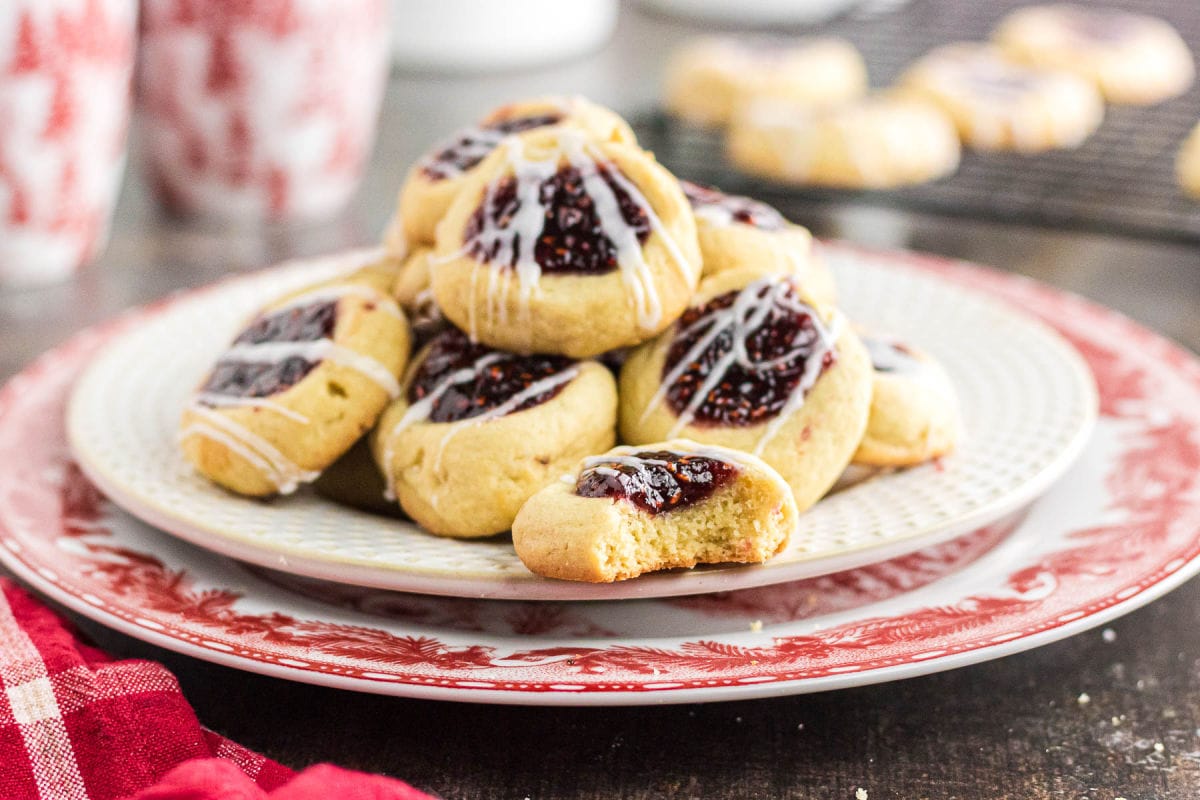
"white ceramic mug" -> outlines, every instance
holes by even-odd
[[[618,13],[618,0],[393,0],[393,58],[400,67],[456,72],[479,72],[530,67],[576,56],[598,48],[611,37],[616,25]]]

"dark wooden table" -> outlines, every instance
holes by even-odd
[[[458,705],[357,695],[250,675],[171,654],[83,621],[85,629],[114,655],[157,658],[173,668],[204,724],[294,767],[325,761],[398,776],[446,798],[853,798],[860,787],[874,800],[930,798],[1191,798],[1200,796],[1200,583],[1195,581],[1111,626],[1021,655],[931,677],[829,694],[726,704],[605,709],[547,709]],[[123,307],[282,258],[372,241],[383,226],[405,167],[432,139],[498,101],[544,91],[577,91],[628,112],[650,104],[663,55],[685,30],[628,12],[617,40],[602,53],[562,67],[485,79],[397,76],[389,89],[374,164],[354,205],[337,221],[307,228],[227,229],[163,218],[147,197],[134,160],[123,194],[112,245],[100,263],[74,283],[34,292],[0,294],[0,378],[7,377],[37,353]],[[818,232],[878,245],[911,247],[992,264],[1029,275],[1107,303],[1195,349],[1200,349],[1200,253],[1193,247],[965,221],[852,206],[825,206],[805,218]]]

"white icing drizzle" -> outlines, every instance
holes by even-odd
[[[482,225],[472,242],[491,255],[490,260],[506,267],[510,264],[517,274],[519,298],[523,317],[528,316],[528,300],[539,288],[541,269],[535,258],[535,247],[543,229],[546,210],[540,199],[541,184],[556,173],[558,166],[558,153],[545,160],[526,159],[520,139],[513,137],[507,144],[507,160],[512,170],[518,209],[504,227],[497,226],[492,216],[500,180],[487,185],[482,206]],[[493,324],[498,314],[502,322],[507,322],[507,300],[508,282],[502,280],[501,268],[476,266],[471,275],[471,295],[475,294],[480,269],[488,269],[487,299],[486,310],[489,325]],[[473,302],[469,310],[467,333],[472,341],[478,341],[477,315]]]
[[[618,471],[606,468],[612,464],[637,468],[643,465],[653,465],[668,466],[670,462],[663,459],[637,457],[632,454],[627,454],[612,453],[612,454],[588,457],[584,461],[582,471],[603,471],[603,474],[612,474]],[[673,453],[682,456],[691,454]]]
[[[667,230],[642,193],[626,176],[614,167],[608,173],[613,182],[627,194],[634,202],[646,211],[651,230],[658,234],[667,249],[672,261],[681,277],[689,282],[697,277],[697,267],[687,260],[674,238]],[[622,225],[626,224],[618,212],[617,221]],[[641,252],[639,247],[637,258],[641,259]]]
[[[220,357],[223,362],[233,361],[249,363],[278,363],[292,357],[299,357],[311,362],[327,360],[347,366],[366,376],[386,391],[390,398],[398,397],[400,393],[399,382],[389,369],[376,359],[336,343],[329,339],[299,342],[265,342],[254,344],[234,344]]]
[[[680,274],[690,283],[695,279],[696,266],[690,263],[640,190],[612,164],[602,173],[596,156],[582,131],[562,130],[558,137],[558,149],[542,161],[527,158],[519,138],[513,137],[506,142],[506,156],[515,184],[516,213],[501,228],[491,216],[500,181],[491,182],[484,193],[481,229],[456,257],[474,244],[490,256],[489,260],[499,266],[479,265],[472,275],[472,296],[477,285],[479,269],[489,269],[487,293],[488,320],[507,313],[507,284],[500,272],[510,264],[516,273],[522,318],[529,317],[529,299],[539,291],[542,270],[535,257],[535,247],[543,231],[547,209],[541,202],[541,185],[557,173],[561,156],[580,173],[586,191],[592,198],[601,233],[614,244],[619,269],[635,307],[639,326],[644,330],[657,330],[662,320],[661,303],[638,236],[621,213],[614,185],[630,197],[631,201],[645,211],[650,229],[659,235]],[[476,315],[473,307],[468,316],[468,335],[477,341]]]
[[[202,407],[241,407],[266,408],[303,424],[310,423],[309,418],[267,398],[259,397],[246,397],[222,394],[211,392],[200,392],[194,396],[192,408],[198,405]]]
[[[608,453],[584,458],[579,471],[580,475],[589,470],[611,475],[616,474],[617,470],[607,467],[613,464],[639,469],[646,465],[655,465],[667,467],[673,462],[663,459],[640,457],[638,453],[649,452],[668,452],[680,459],[690,457],[701,457],[733,465],[743,470],[749,465],[744,458],[739,458],[738,452],[726,448],[710,447],[684,439],[677,439],[660,444],[651,444],[616,448]]]
[[[662,319],[661,302],[654,284],[654,277],[644,257],[637,231],[627,223],[621,211],[617,194],[601,174],[595,161],[586,154],[581,142],[564,142],[569,163],[579,171],[586,191],[592,198],[602,234],[608,237],[616,248],[616,259],[624,283],[633,300],[639,327],[643,330],[654,330]],[[631,193],[624,187],[634,203],[652,214],[643,197]],[[617,171],[614,167],[607,171],[615,185]]]
[[[349,283],[317,287],[288,298],[283,304],[266,309],[263,316],[271,316],[294,309],[322,302],[336,302],[346,297],[357,297],[370,302],[377,303],[376,308],[403,321],[404,317],[400,310],[377,290],[368,285]]]
[[[765,278],[751,284],[741,291],[731,306],[700,318],[687,327],[676,332],[675,338],[687,335],[697,328],[707,326],[706,330],[665,377],[643,412],[641,420],[645,421],[653,410],[663,403],[669,390],[686,371],[689,365],[693,362],[728,328],[733,327],[735,340],[744,342],[744,336],[761,324],[770,310],[770,302],[758,303],[757,290],[771,285],[771,279]],[[780,294],[786,283],[780,282],[770,294]],[[703,400],[703,394],[699,390],[695,395]],[[726,358],[733,359],[732,349]],[[671,429],[675,433],[681,425]],[[724,369],[732,364],[731,359]],[[748,318],[743,324],[742,317]]]
[[[267,440],[235,422],[219,412],[207,408],[192,406],[188,411],[199,418],[186,426],[178,435],[181,441],[195,434],[220,442],[253,465],[282,495],[294,492],[300,484],[310,482],[318,477],[319,472],[304,470],[292,461]]]
[[[755,456],[761,455],[767,446],[774,438],[785,422],[803,406],[807,393],[821,376],[824,353],[833,350],[845,327],[845,318],[836,311],[828,328],[821,325],[815,313],[813,318],[823,347],[815,351],[806,361],[800,380],[782,409],[767,425],[752,451]]]
[[[728,331],[733,344],[713,365],[676,419],[666,436],[673,437],[693,422],[696,413],[711,391],[723,381],[728,370],[736,365],[748,370],[765,371],[791,362],[800,357],[799,348],[767,361],[753,361],[746,349],[746,340],[763,325],[773,309],[780,308],[808,315],[817,335],[817,343],[806,357],[802,374],[785,405],[766,426],[756,445],[755,455],[760,454],[785,421],[803,405],[805,396],[820,377],[825,354],[834,349],[845,320],[837,313],[827,327],[814,308],[790,296],[792,288],[791,282],[772,276],[756,281],[743,288],[730,306],[707,314],[676,333],[675,337],[683,336],[703,326],[707,328],[665,376],[641,415],[643,421],[665,401],[667,394],[689,368],[719,336]]]
[[[437,401],[453,386],[473,380],[485,369],[492,364],[505,358],[507,354],[498,351],[485,354],[470,365],[450,373],[437,383],[427,395],[409,406],[405,413],[392,429],[389,438],[416,423],[428,419]]]

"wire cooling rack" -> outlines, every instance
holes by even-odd
[[[1183,195],[1175,179],[1174,163],[1179,144],[1200,118],[1200,83],[1179,98],[1151,107],[1109,106],[1102,127],[1078,149],[1037,155],[966,152],[957,174],[934,183],[897,190],[872,192],[788,187],[739,173],[724,159],[721,133],[690,126],[659,112],[634,121],[641,140],[669,168],[680,175],[765,199],[787,212],[789,204],[824,199],[845,200],[982,218],[1113,232],[1127,235],[1200,242],[1200,203]],[[949,41],[984,38],[1006,12],[1024,3],[1002,0],[983,3],[954,0],[914,0],[892,14],[864,18],[848,17],[824,25],[819,32],[842,36],[859,46],[867,61],[874,86],[888,86],[910,62],[933,47]],[[1121,7],[1158,15],[1171,21],[1194,48],[1200,45],[1200,1],[1126,0]]]

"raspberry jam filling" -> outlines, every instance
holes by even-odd
[[[316,367],[318,362],[294,355],[279,360],[263,361],[236,359],[227,356],[220,359],[201,388],[200,393],[232,397],[263,398],[284,391],[297,383]],[[337,302],[323,301],[261,315],[252,321],[234,340],[234,345],[250,346],[278,342],[312,342],[331,337],[336,323],[337,313]]]
[[[556,124],[561,121],[563,115],[556,113],[545,113],[504,119],[483,126],[460,131],[452,141],[426,158],[422,166],[422,173],[430,180],[437,181],[461,175],[481,162],[500,142],[505,136]]]
[[[275,363],[249,363],[220,361],[214,368],[208,379],[201,388],[201,393],[231,397],[262,398],[282,392],[296,384],[318,365],[300,357],[290,357]]]
[[[538,405],[555,397],[569,381],[556,379],[576,362],[561,356],[519,356],[471,343],[464,332],[451,328],[438,335],[414,375],[407,394],[408,401],[413,404],[432,397],[428,420],[437,423],[455,422],[476,417],[510,404],[502,413],[515,413]]]
[[[336,302],[323,301],[307,305],[285,309],[277,312],[261,315],[250,323],[234,340],[234,344],[258,344],[268,342],[291,342],[314,341],[332,336],[336,321]]]
[[[522,235],[534,240],[533,257],[542,272],[599,275],[618,269],[617,246],[610,237],[615,220],[603,220],[596,200],[585,186],[584,177],[578,168],[565,164],[537,187],[535,203],[541,206],[532,226],[522,231],[520,217],[523,202],[517,178],[511,175],[492,185],[465,227],[464,238],[468,254],[480,261],[514,268],[520,252],[530,243],[521,241]],[[597,174],[611,193],[623,224],[634,233],[639,244],[644,244],[651,230],[650,214],[620,186],[625,181],[614,176],[616,167],[610,164],[595,164]],[[526,196],[533,193],[521,191]]]
[[[600,456],[589,460],[576,482],[576,492],[578,496],[627,500],[653,515],[690,506],[706,499],[738,474],[737,467],[728,462],[704,456],[683,454],[666,451],[641,451],[628,456]]]
[[[718,225],[726,225],[736,223],[749,225],[764,231],[777,231],[786,227],[787,221],[777,210],[766,204],[748,197],[726,194],[713,187],[681,180],[680,184],[684,193],[697,216]]]
[[[697,425],[752,426],[777,417],[797,392],[802,398],[837,358],[829,333],[813,309],[802,301],[791,282],[763,279],[741,290],[720,295],[702,306],[688,309],[680,320],[678,331],[664,361],[663,376],[667,406],[682,420]]]

